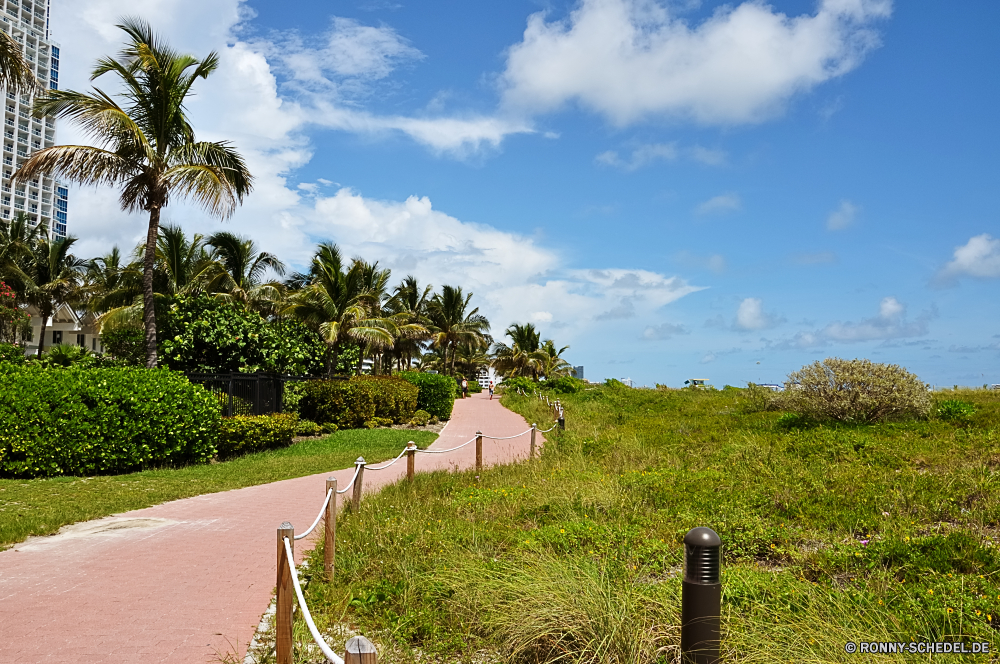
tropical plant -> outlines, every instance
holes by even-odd
[[[569,349],[569,345],[561,348],[557,349],[553,341],[550,339],[544,341],[539,349],[545,356],[540,367],[540,373],[550,380],[571,375],[573,368],[567,361],[562,358],[562,353]]]
[[[86,262],[68,253],[77,240],[71,236],[50,241],[45,235],[35,241],[23,267],[17,269],[18,278],[24,289],[24,299],[36,308],[41,319],[40,336],[38,342],[38,356],[41,357],[44,350],[46,326],[60,306],[75,303],[81,296],[80,286]]]
[[[510,346],[502,342],[495,342],[493,349],[493,367],[501,376],[508,377],[524,376],[537,380],[551,359],[549,353],[541,349],[541,339],[540,334],[531,323],[521,325],[516,323],[508,327],[504,334],[512,341]]]
[[[432,335],[426,327],[428,323],[427,313],[433,287],[428,285],[421,289],[415,276],[408,275],[396,288],[384,308],[393,315],[404,327],[402,333],[395,338],[391,354],[397,361],[397,369],[408,369],[412,367],[414,358],[421,356],[425,343]]]
[[[252,309],[266,315],[274,313],[278,302],[283,293],[283,286],[278,281],[264,281],[268,269],[281,277],[285,274],[286,267],[274,254],[260,251],[252,239],[227,232],[214,233],[205,243],[213,249],[216,269],[209,288],[217,297],[242,303]]]
[[[14,344],[20,339],[24,339],[25,325],[30,333],[30,315],[19,306],[14,291],[2,281],[0,281],[0,343],[9,344]]]
[[[32,70],[32,63],[25,58],[23,47],[7,31],[0,31],[0,87],[14,93],[31,94],[42,89]]]
[[[451,358],[448,370],[449,374],[454,375],[456,350],[460,342],[477,342],[483,340],[490,325],[486,317],[480,314],[478,308],[468,309],[473,293],[464,294],[462,288],[445,285],[440,293],[435,294],[428,308],[429,319],[432,326],[431,331],[434,344],[447,350],[451,348]]]
[[[18,212],[11,221],[0,220],[0,277],[6,280],[9,286],[13,288],[19,303],[23,302],[24,285],[21,281],[23,271],[32,257],[35,245],[40,240],[48,236],[47,227],[41,223],[33,224],[28,216],[22,212]]]
[[[252,177],[242,157],[227,142],[197,142],[184,105],[194,83],[209,76],[218,66],[219,58],[214,52],[201,60],[174,51],[154,33],[148,23],[136,18],[125,18],[118,27],[127,34],[127,44],[117,58],[101,57],[92,73],[91,81],[110,73],[117,76],[124,89],[118,96],[123,106],[111,95],[97,88],[88,93],[53,90],[36,100],[36,115],[52,115],[76,121],[100,146],[57,146],[36,151],[18,170],[14,179],[22,182],[47,174],[83,184],[106,184],[120,187],[121,208],[130,212],[146,211],[149,215],[143,267],[143,306],[147,367],[157,366],[157,343],[153,276],[161,212],[173,196],[189,197],[212,214],[226,219],[252,189]]]

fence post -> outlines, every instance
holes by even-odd
[[[276,593],[276,654],[277,664],[292,664],[293,649],[292,618],[293,596],[294,592],[290,569],[284,542],[285,538],[288,539],[294,554],[294,529],[291,523],[286,521],[281,524],[277,530],[277,570]]]
[[[345,654],[344,658],[345,664],[377,664],[377,654],[374,645],[366,638],[362,636],[356,636],[347,641],[345,648]]]
[[[685,573],[682,586],[681,647],[681,660],[683,664],[717,664],[720,660],[721,579],[720,575],[721,557],[721,539],[712,529],[700,527],[690,530],[685,537]]]
[[[483,463],[482,454],[482,447],[483,435],[481,431],[476,431],[476,469],[477,473],[481,472]]]
[[[532,422],[531,429],[530,438],[530,442],[529,459],[533,459],[535,455],[536,447],[536,438],[537,424]]]
[[[356,514],[359,511],[362,492],[363,476],[366,463],[363,457],[359,457],[355,463],[357,470],[357,477],[356,477],[353,489],[353,510]]]
[[[414,478],[415,470],[415,453],[417,448],[415,442],[409,441],[407,448],[407,479],[412,482]]]
[[[558,423],[560,430],[565,430],[565,423],[564,410],[560,407],[558,414]]]
[[[325,515],[325,525],[324,560],[327,579],[332,582],[335,574],[336,529],[337,501],[337,490],[338,482],[335,477],[329,477],[326,481],[326,488],[328,493],[332,491]]]

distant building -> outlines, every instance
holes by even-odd
[[[709,381],[709,379],[690,379],[685,381],[685,385],[688,385],[695,388],[704,388]]]
[[[103,353],[104,349],[96,322],[96,317],[91,313],[86,313],[82,317],[69,306],[64,304],[57,308],[53,317],[46,322],[44,345],[45,351],[57,344],[69,344],[76,345],[94,352]],[[27,311],[31,316],[32,334],[31,339],[25,343],[25,352],[29,355],[36,354],[42,334],[41,325],[41,317],[34,306],[28,306]]]
[[[487,390],[491,381],[495,386],[502,382],[502,377],[498,376],[492,367],[488,367],[481,370],[477,376],[477,381],[480,387]]]
[[[581,380],[585,380],[584,371],[584,365],[579,365],[581,366],[576,366],[572,367],[572,371],[571,376]]]
[[[772,391],[777,392],[784,391],[784,386],[779,384],[759,384],[759,387],[770,389]]]
[[[624,378],[619,380],[621,383],[629,387],[633,387],[633,382],[631,378]]]

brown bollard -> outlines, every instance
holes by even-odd
[[[335,572],[336,530],[337,480],[335,477],[331,477],[326,480],[326,488],[328,493],[332,491],[325,514],[324,532],[324,563],[327,579],[332,582]]]
[[[483,463],[482,448],[483,435],[481,431],[476,431],[476,469],[477,473],[481,472]]]
[[[374,645],[366,638],[362,636],[356,636],[347,641],[344,658],[345,664],[377,664],[377,654]]]
[[[363,477],[366,463],[363,457],[359,457],[355,463],[357,470],[357,476],[353,487],[352,504],[353,510],[356,514],[359,512],[362,493]]]
[[[682,582],[681,657],[682,664],[716,664],[720,663],[721,621],[721,538],[710,528],[698,527],[688,532],[685,537],[685,574]]]
[[[533,459],[535,457],[536,445],[536,440],[537,424],[532,422],[531,429],[530,438],[530,442],[529,459]]]
[[[277,664],[292,664],[293,654],[292,610],[294,590],[289,563],[284,543],[285,538],[288,539],[294,555],[294,529],[291,523],[283,522],[277,530],[277,566],[276,589],[276,658]]]
[[[415,454],[417,447],[414,441],[409,441],[407,447],[406,456],[407,454],[407,480],[413,482],[415,471]]]

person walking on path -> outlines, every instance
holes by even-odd
[[[494,386],[493,381],[489,381],[489,396],[490,394],[489,400],[493,400],[494,390]]]
[[[462,392],[462,398],[464,399],[468,398],[468,380],[463,377],[461,384]]]

